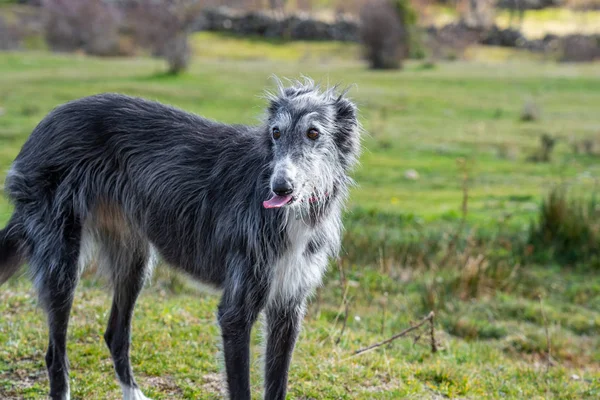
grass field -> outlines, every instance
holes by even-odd
[[[202,34],[193,41],[197,57],[189,72],[180,76],[164,76],[162,62],[149,59],[101,59],[41,52],[0,54],[0,182],[24,140],[39,120],[56,104],[94,93],[114,91],[155,99],[225,122],[254,123],[266,104],[260,94],[271,85],[270,74],[297,78],[301,73],[327,84],[354,85],[350,93],[359,105],[366,134],[364,152],[355,175],[358,185],[349,204],[352,233],[362,229],[360,215],[382,222],[397,236],[407,236],[401,221],[411,221],[431,230],[460,223],[464,172],[457,160],[468,166],[468,227],[493,227],[509,219],[511,232],[523,232],[537,211],[541,197],[556,183],[567,182],[578,194],[593,193],[600,170],[597,156],[574,154],[570,141],[600,140],[600,69],[598,65],[549,64],[534,61],[441,63],[433,68],[410,62],[404,71],[374,73],[355,60],[356,47],[336,44],[280,44]],[[600,281],[597,273],[583,267],[510,265],[510,274],[493,282],[477,284],[474,296],[468,271],[487,267],[466,256],[452,259],[452,268],[428,267],[390,259],[367,266],[348,256],[344,260],[345,280],[334,267],[310,308],[291,372],[290,398],[310,399],[537,398],[593,399],[600,397]],[[140,299],[134,322],[133,363],[146,394],[157,399],[218,398],[220,384],[219,333],[214,317],[217,298],[203,293],[161,270]],[[0,289],[0,398],[42,399],[47,389],[43,358],[47,338],[43,314],[39,311],[30,285],[25,279],[16,279]],[[101,340],[111,297],[91,275],[84,279],[76,298],[69,344],[74,399],[120,398],[108,352]],[[364,355],[352,356],[354,350],[395,334],[433,309],[437,312],[435,332],[442,349],[432,355],[425,334],[415,345],[409,337]],[[550,163],[527,162],[538,149],[542,133],[559,138]],[[519,121],[524,103],[532,101],[540,107],[541,119],[531,122]],[[257,333],[253,367],[253,391],[260,396],[260,347]],[[0,202],[0,222],[6,222],[11,208],[3,198]],[[407,169],[418,171],[418,180],[405,178]],[[548,368],[548,340],[553,361]],[[344,313],[344,292],[349,313]]]

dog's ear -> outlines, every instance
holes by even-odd
[[[267,110],[268,112],[269,118],[277,113],[277,112],[281,106],[281,103],[279,99],[271,99]]]
[[[335,141],[342,154],[342,162],[345,167],[351,166],[356,160],[358,156],[360,148],[359,125],[357,115],[357,107],[353,102],[341,95],[334,102],[336,126]]]
[[[357,116],[357,109],[354,103],[342,95],[336,98],[334,103],[336,111],[336,119],[340,122],[344,123],[344,122],[356,124]]]

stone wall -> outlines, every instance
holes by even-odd
[[[206,10],[196,26],[197,30],[202,30],[228,32],[241,35],[247,35],[260,36],[268,38],[280,38],[292,40],[334,40],[355,42],[359,40],[359,26],[358,21],[348,18],[339,18],[333,22],[327,22],[309,17],[301,14],[291,15],[283,15],[275,13],[257,11],[253,12],[241,12],[222,7]]]
[[[303,14],[286,15],[261,11],[243,12],[221,7],[205,10],[195,26],[195,30],[229,32],[233,34],[292,40],[334,40],[358,43],[360,26],[358,19],[340,18],[333,22],[325,22]],[[435,47],[442,47],[463,49],[471,44],[479,44],[527,49],[535,52],[556,53],[560,59],[567,61],[588,61],[600,58],[600,35],[573,35],[562,37],[547,35],[544,39],[528,40],[519,30],[509,29],[500,29],[495,26],[485,30],[472,29],[461,23],[455,23],[438,28],[431,27],[426,30],[426,43],[435,54]]]
[[[553,54],[557,56],[559,60],[567,62],[582,62],[600,60],[600,35],[589,35],[573,34],[565,36],[560,36],[549,34],[540,39],[529,40],[522,35],[520,31],[513,29],[499,29],[496,26],[484,35],[481,41],[482,44],[525,49],[534,52],[540,53]]]
[[[499,8],[516,9],[526,10],[531,9],[542,9],[550,7],[558,7],[564,4],[564,0],[499,0],[497,4]]]
[[[573,62],[582,62],[600,60],[600,35],[585,35],[575,34],[564,36],[560,36],[549,34],[540,39],[528,39],[518,30],[510,28],[502,29],[495,26],[487,30],[479,30],[473,29],[461,23],[453,23],[440,28],[429,27],[427,33],[429,46],[432,51],[438,50],[437,54],[444,58],[443,54],[453,50],[461,52],[467,47],[474,44],[480,44],[494,46],[517,48],[550,55],[562,61]]]

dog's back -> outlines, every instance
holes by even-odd
[[[264,145],[251,128],[222,125],[161,104],[120,95],[109,94],[80,99],[57,108],[38,125],[16,159],[7,179],[6,189],[19,214],[31,224],[47,220],[60,224],[68,214],[81,225],[86,239],[103,231],[122,240],[131,240],[130,247],[144,241],[152,242],[168,262],[193,274],[211,284],[220,285],[224,278],[224,268],[213,268],[220,263],[223,252],[232,247],[248,246],[247,240],[257,235],[234,236],[232,227],[241,223],[245,215],[256,215],[258,220],[250,225],[259,226],[262,212],[261,201],[268,193],[269,160]]]

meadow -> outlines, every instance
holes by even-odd
[[[0,183],[27,136],[44,115],[58,104],[98,92],[120,92],[161,101],[215,119],[232,123],[258,123],[265,106],[262,91],[273,87],[272,75],[295,78],[306,74],[325,85],[350,85],[350,96],[358,103],[365,132],[364,149],[348,209],[346,243],[340,262],[332,264],[325,283],[312,300],[291,370],[289,398],[314,399],[532,398],[591,399],[600,397],[600,269],[586,265],[560,265],[555,262],[526,262],[512,253],[509,241],[526,235],[543,199],[554,185],[567,184],[571,192],[587,198],[596,190],[600,167],[595,152],[574,152],[574,143],[600,141],[600,69],[597,64],[557,64],[476,48],[475,53],[491,55],[474,60],[432,64],[410,61],[402,71],[372,72],[355,59],[359,49],[352,44],[269,42],[203,33],[194,36],[195,59],[189,71],[179,76],[165,75],[162,62],[148,58],[106,59],[38,52],[0,53]],[[161,268],[140,298],[134,320],[132,358],[141,388],[153,399],[212,399],[221,397],[219,331],[214,318],[218,297],[200,292],[195,286]],[[14,279],[0,289],[0,398],[43,399],[48,386],[43,361],[47,337],[44,318],[27,279]],[[120,394],[102,337],[111,299],[102,282],[89,273],[80,285],[73,310],[69,344],[73,397],[118,399]],[[432,354],[427,333],[403,338],[365,354],[353,355],[355,350],[394,335],[434,310],[438,351]],[[253,350],[253,390],[257,399],[261,392],[260,332],[257,328]],[[558,140],[549,162],[535,162],[543,134]],[[522,121],[521,114],[528,103],[539,109],[539,119]],[[0,222],[6,222],[11,211],[5,198],[0,199]]]

